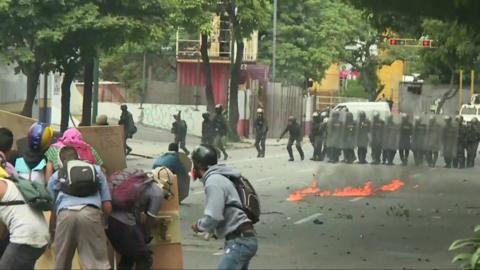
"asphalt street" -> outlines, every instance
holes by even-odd
[[[266,158],[257,159],[254,148],[230,150],[231,158],[225,163],[241,170],[244,175],[252,181],[261,197],[263,215],[256,226],[259,242],[259,252],[250,265],[252,269],[447,269],[458,268],[450,262],[454,255],[447,250],[449,246],[455,239],[471,237],[474,225],[479,224],[480,208],[477,192],[479,188],[478,169],[457,170],[440,168],[444,164],[439,160],[438,168],[348,164],[332,164],[307,160],[290,162],[283,146],[267,147]],[[192,184],[190,194],[181,207],[185,269],[210,269],[215,268],[222,254],[223,240],[207,240],[194,236],[189,226],[202,215],[204,200],[202,185],[197,181]],[[396,192],[377,193],[369,197],[309,197],[300,202],[291,202],[286,200],[293,191],[307,187],[315,180],[321,189],[333,190],[347,186],[360,187],[370,180],[376,188],[397,178],[405,182],[405,186]],[[163,145],[172,139],[163,131],[149,130],[132,142],[134,147],[140,143],[147,144],[149,153],[155,152],[159,154],[166,149],[155,149],[153,142]],[[153,164],[151,159],[133,156],[128,158],[128,165],[147,169]],[[311,145],[304,145],[308,157],[312,152]],[[189,148],[198,142],[198,138],[192,138]]]

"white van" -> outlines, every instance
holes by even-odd
[[[463,104],[461,107],[459,114],[463,117],[465,123],[466,122],[470,122],[473,118],[478,118],[476,119],[480,120],[480,107],[479,105],[475,105]]]
[[[348,110],[349,112],[353,113],[355,119],[360,111],[364,111],[369,119],[373,116],[373,112],[378,111],[382,119],[385,119],[386,116],[390,114],[390,110],[389,106],[387,102],[348,102],[344,103],[340,103],[336,105],[333,109],[335,111],[344,111]]]

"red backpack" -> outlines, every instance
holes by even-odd
[[[109,183],[110,191],[112,199],[112,204],[114,208],[118,208],[126,210],[131,210],[135,205],[138,201],[140,195],[154,180],[152,174],[147,173],[141,170],[135,170],[131,171],[125,170],[116,172],[109,177]]]

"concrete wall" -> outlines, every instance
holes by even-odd
[[[205,88],[204,86],[200,86],[197,88],[194,86],[183,86],[175,82],[164,82],[152,80],[149,84],[145,97],[145,103],[160,104],[170,104],[193,105],[197,104],[200,105],[206,105]]]
[[[136,123],[141,123],[145,125],[170,130],[173,120],[174,122],[173,115],[181,111],[182,119],[186,121],[188,128],[188,134],[190,135],[201,136],[202,113],[206,111],[206,106],[199,106],[197,111],[195,106],[187,105],[152,104],[144,104],[143,109],[140,109],[140,104],[136,103],[128,103],[127,105]],[[104,102],[99,104],[99,114],[103,114],[107,115],[111,122],[115,120],[119,119],[121,113],[120,106],[122,104]]]

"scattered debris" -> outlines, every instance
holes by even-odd
[[[313,222],[315,224],[320,225],[324,224],[324,222],[318,219],[314,219]]]
[[[387,209],[386,214],[387,216],[404,217],[409,218],[410,216],[410,212],[408,209],[407,210],[403,204],[399,204],[395,206],[391,206]]]
[[[351,220],[353,219],[353,215],[349,214],[341,213],[337,213],[337,216],[334,218],[341,219],[346,219]]]

